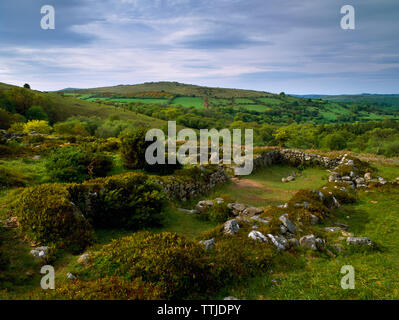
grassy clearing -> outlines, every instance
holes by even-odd
[[[326,183],[327,172],[323,169],[313,168],[308,168],[300,172],[289,166],[276,166],[278,165],[257,170],[254,174],[247,177],[239,179],[217,189],[213,193],[213,197],[229,195],[232,200],[260,207],[270,205],[278,205],[287,201],[292,197],[295,192],[301,189],[314,189],[320,187]],[[298,174],[296,180],[288,183],[282,183],[281,179],[290,175],[294,170]]]
[[[275,269],[267,270],[266,274],[250,280],[245,288],[241,287],[233,288],[221,293],[221,295],[233,295],[243,299],[397,299],[399,295],[399,284],[397,277],[399,270],[399,240],[397,236],[399,232],[399,190],[392,189],[388,192],[372,191],[367,193],[363,192],[359,194],[359,203],[342,207],[336,212],[335,217],[320,227],[329,226],[334,220],[350,225],[350,231],[357,236],[368,236],[376,243],[380,249],[371,251],[349,250],[339,255],[335,259],[308,255],[292,257],[285,253],[281,255],[281,263],[276,265]],[[339,284],[343,275],[340,271],[343,265],[352,265],[355,270],[355,290],[343,290]]]

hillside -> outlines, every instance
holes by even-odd
[[[152,127],[162,127],[164,121],[133,112],[128,110],[98,103],[84,100],[71,96],[65,96],[50,92],[44,92],[22,88],[4,83],[0,83],[0,96],[4,95],[10,97],[14,104],[18,104],[30,106],[39,105],[43,107],[51,116],[51,122],[63,121],[74,116],[84,116],[91,117],[95,116],[105,120],[110,117],[119,118],[130,122],[134,125]]]
[[[399,110],[399,94],[361,94],[357,95],[302,95],[297,97],[316,99],[320,99],[333,102],[340,102],[350,104],[354,104],[359,103],[364,104],[377,105],[381,107],[386,109],[391,108],[395,110]]]
[[[272,94],[265,92],[249,90],[222,88],[216,88],[200,86],[175,82],[150,82],[146,83],[133,85],[120,85],[109,87],[104,87],[88,89],[82,89],[76,90],[68,89],[68,91],[72,91],[80,93],[107,93],[126,94],[146,92],[167,92],[176,95],[201,97],[205,96],[219,98],[249,97],[260,97],[271,96]]]
[[[135,106],[134,111],[152,116],[162,113],[164,108],[191,107],[199,110],[210,109],[218,113],[217,118],[229,119],[233,113],[233,117],[245,122],[255,122],[260,123],[269,122],[281,124],[294,121],[300,123],[312,122],[321,123],[348,122],[393,119],[399,119],[399,110],[377,101],[367,100],[353,100],[347,102],[337,99],[325,100],[315,96],[304,97],[285,95],[284,93],[274,94],[262,91],[204,87],[173,82],[152,82],[135,85],[121,85],[110,87],[74,90],[68,89],[57,93],[67,96],[73,96],[84,100],[111,105],[126,105]],[[143,108],[136,108],[141,104]],[[166,119],[163,115],[160,119]]]

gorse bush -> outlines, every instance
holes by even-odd
[[[85,247],[93,242],[93,235],[92,228],[76,206],[71,201],[70,196],[65,186],[58,184],[44,184],[33,187],[24,189],[22,193],[18,196],[13,205],[14,212],[18,215],[22,230],[28,237],[32,241],[39,244],[48,245],[52,244],[64,248],[73,252],[81,252]]]
[[[69,146],[58,148],[52,151],[46,163],[46,167],[51,177],[57,181],[64,182],[80,182],[91,177],[102,177],[107,175],[107,173],[111,171],[113,167],[113,158],[107,155],[93,150],[89,148],[84,148],[77,146]]]
[[[43,120],[30,120],[32,121],[28,121],[24,126],[24,132],[26,133],[30,133],[47,134],[51,133],[52,129],[48,122]]]
[[[128,173],[122,175],[101,179],[89,180],[82,184],[68,186],[74,203],[80,207],[83,213],[95,227],[106,228],[120,228],[136,230],[148,227],[157,226],[161,224],[162,212],[165,206],[164,195],[161,189],[160,185],[144,174]]]
[[[199,244],[172,233],[160,233],[140,232],[128,237],[115,240],[110,244],[105,246],[99,251],[94,254],[93,262],[86,272],[97,275],[101,277],[110,276],[119,276],[124,277],[128,280],[133,280],[138,278],[159,288],[162,290],[162,298],[171,299],[188,298],[196,294],[206,292],[212,284],[212,276],[210,272],[209,259],[207,259],[205,251]]]

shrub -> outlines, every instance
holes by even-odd
[[[49,125],[47,121],[41,120],[30,120],[32,121],[28,121],[24,126],[24,132],[26,133],[30,133],[47,134],[51,133],[52,129]]]
[[[26,113],[26,118],[29,120],[41,120],[48,121],[48,116],[41,106],[32,106],[31,109],[30,107]]]
[[[66,147],[58,148],[52,151],[46,163],[46,167],[51,177],[57,181],[66,182],[80,182],[91,177],[99,177],[106,176],[107,173],[112,170],[113,164],[112,157],[106,155],[89,149],[84,149],[77,146],[70,146]]]
[[[275,248],[268,246],[263,243],[259,243],[248,238],[249,229],[241,234],[236,235],[233,237],[218,239],[216,249],[210,253],[211,259],[211,271],[214,283],[213,285],[216,289],[229,284],[232,282],[241,281],[254,276],[269,269],[269,268],[272,263],[272,259],[275,254]]]
[[[347,146],[347,139],[344,134],[345,133],[333,133],[324,137],[321,142],[322,147],[326,148],[330,150],[342,150],[346,148]]]
[[[14,211],[18,215],[22,230],[32,242],[48,245],[53,244],[74,252],[80,252],[93,241],[93,235],[92,228],[76,206],[71,202],[69,194],[65,186],[57,184],[45,184],[25,189],[16,200],[14,204]]]
[[[144,170],[150,173],[154,173],[162,175],[168,175],[172,174],[177,170],[181,170],[182,166],[177,160],[176,164],[169,164],[167,161],[168,157],[165,153],[165,157],[166,161],[165,164],[158,164],[158,163],[151,165],[146,162],[145,165]]]
[[[146,130],[142,128],[140,128],[133,131],[130,131],[124,135],[121,139],[121,152],[123,161],[126,168],[133,169],[144,169],[146,166],[145,153],[148,146],[152,144],[152,142],[146,141],[145,142]]]
[[[87,169],[88,167],[88,172],[90,177],[104,177],[112,170],[113,166],[113,162],[112,157],[100,152],[92,152],[88,151],[87,156],[89,163]]]
[[[113,138],[109,138],[99,146],[99,150],[102,151],[106,151],[111,152],[118,151],[120,148],[120,143],[119,139]]]
[[[56,133],[61,135],[82,136],[88,136],[90,135],[83,125],[80,122],[76,121],[69,121],[67,122],[61,122],[57,123],[54,125],[54,129]]]
[[[212,285],[212,277],[208,260],[204,249],[199,244],[172,233],[160,233],[156,234],[148,232],[140,232],[128,237],[118,239],[105,246],[93,256],[93,262],[86,271],[91,274],[102,277],[107,276],[123,276],[130,280],[141,278],[146,282],[159,287],[162,291],[162,298],[171,299],[179,299],[192,297],[199,293],[205,293]]]
[[[103,138],[118,137],[123,131],[128,130],[133,130],[134,126],[130,123],[126,121],[120,120],[108,120],[104,122],[96,129],[95,134],[96,137]]]
[[[10,113],[16,113],[16,110],[12,101],[2,94],[0,92],[0,109],[2,109]]]
[[[201,215],[205,216],[207,220],[209,220],[213,222],[220,223],[227,221],[231,214],[230,211],[225,203],[220,203],[206,209]]]
[[[73,202],[79,206],[84,214],[95,227],[108,228],[122,228],[135,230],[159,225],[161,221],[161,213],[164,208],[164,195],[159,184],[154,181],[144,174],[129,173],[102,179],[90,180],[81,185],[71,185],[69,189],[72,196]]]
[[[0,109],[0,129],[7,129],[10,127],[13,120],[13,114],[9,113],[9,112],[2,109]]]
[[[12,124],[11,123],[10,129],[9,127],[8,132],[13,133],[20,133],[24,131],[24,127],[25,123],[23,122],[16,122]]]

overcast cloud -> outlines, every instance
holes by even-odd
[[[93,87],[122,84],[132,84],[150,81],[176,81],[211,86],[244,88],[277,92],[283,91],[296,94],[315,93],[335,94],[342,93],[399,93],[399,1],[393,0],[222,0],[1,0],[0,8],[0,81],[20,85],[28,81],[35,90],[56,90],[68,87]],[[340,8],[348,3],[356,8],[356,30],[341,30],[340,25]],[[56,11],[56,30],[42,30],[40,26],[42,5],[53,5]]]

